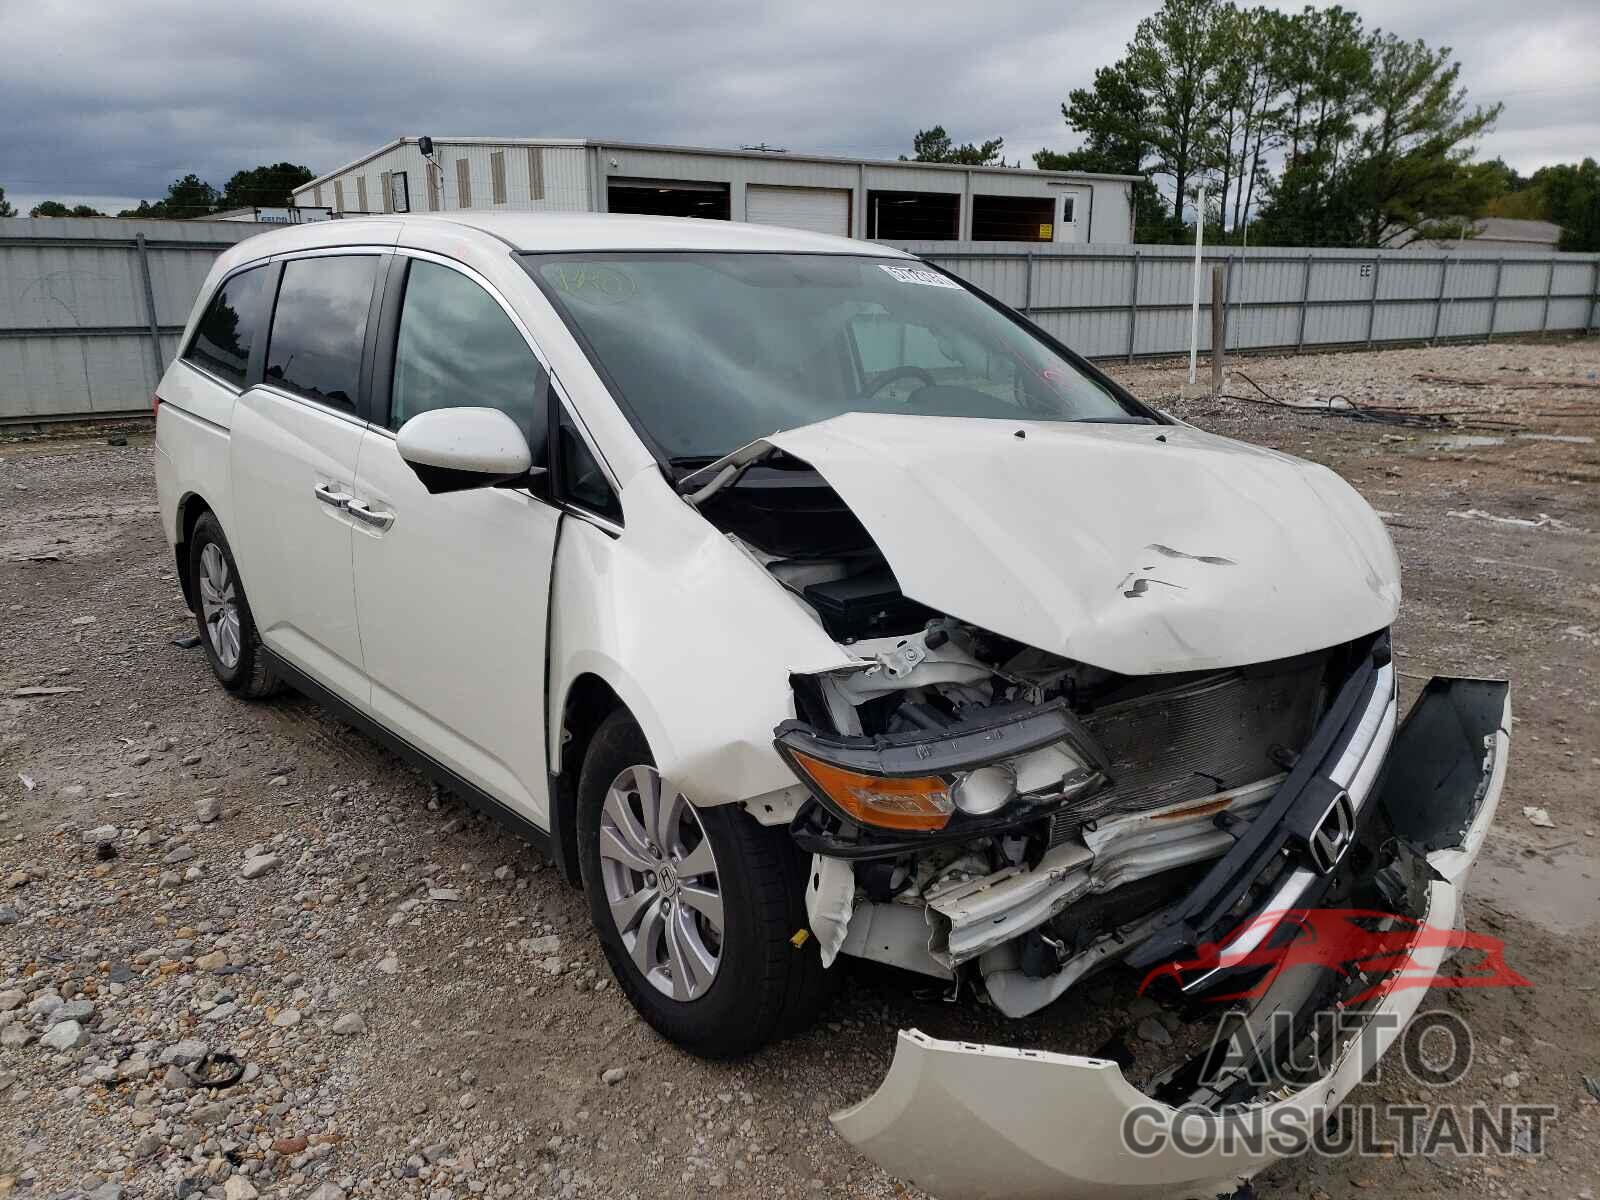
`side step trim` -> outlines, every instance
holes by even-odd
[[[555,856],[552,834],[460,776],[346,701],[263,645],[258,649],[266,658],[273,674],[318,704],[425,773],[442,786],[526,841],[547,860],[562,868]]]

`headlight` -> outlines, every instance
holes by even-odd
[[[1007,764],[992,764],[959,776],[952,790],[955,806],[962,812],[972,816],[987,816],[1000,810],[1017,795],[1017,773]]]
[[[866,825],[909,831],[935,831],[944,828],[955,809],[947,782],[940,776],[894,778],[863,774],[824,762],[796,750],[790,750],[791,764],[805,775],[815,790],[826,796],[841,812]]]
[[[940,729],[853,736],[824,732],[799,720],[786,721],[774,731],[774,747],[822,805],[844,820],[879,829],[930,833],[945,830],[955,816],[990,819],[1022,796],[1034,801],[1060,799],[1059,790],[1070,783],[1075,794],[1106,783],[1106,759],[1060,700],[1038,706],[1014,705],[984,709]]]

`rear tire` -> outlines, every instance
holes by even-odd
[[[701,1057],[731,1059],[809,1025],[824,1000],[824,975],[815,938],[791,939],[806,927],[803,861],[784,830],[764,828],[734,805],[684,810],[660,790],[662,810],[676,812],[664,837],[649,827],[651,777],[659,781],[643,732],[626,711],[618,710],[597,729],[581,768],[578,799],[578,843],[584,886],[603,951],[621,989],[644,1019],[663,1036]],[[631,825],[615,806],[626,803],[638,822]],[[680,932],[666,925],[675,916],[688,921]],[[720,914],[721,926],[708,922],[706,910]],[[676,953],[666,944],[672,935],[681,941]],[[641,869],[665,862],[666,873]],[[674,864],[683,867],[681,885]]]
[[[280,683],[269,667],[231,549],[214,514],[206,511],[196,523],[189,540],[188,561],[200,639],[214,673],[225,689],[247,699],[263,699],[279,691]]]

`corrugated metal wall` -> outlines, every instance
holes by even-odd
[[[212,262],[223,249],[269,227],[230,222],[180,222],[149,220],[0,218],[0,421],[148,410],[153,393]]]
[[[583,146],[470,143],[443,141],[435,142],[435,156],[442,167],[440,209],[459,209],[460,178],[465,175],[472,208],[484,210],[559,211],[589,211],[588,154]],[[338,184],[352,213],[358,180],[365,179],[370,212],[384,212],[382,183],[385,173],[405,171],[411,213],[429,212],[428,165],[413,141],[395,147],[327,180],[320,186],[324,196],[332,196]],[[493,155],[503,154],[505,200],[495,202]],[[315,189],[303,189],[295,195],[301,204],[311,204]]]
[[[98,220],[2,219],[0,223],[0,422],[144,411],[216,253],[264,228],[243,223]],[[1534,256],[1475,251],[1388,251],[1218,248],[1205,254],[1205,265],[1225,268],[1229,349],[1288,349],[1594,328],[1599,322],[1600,256],[1568,254]],[[1188,346],[1193,254],[1184,247],[939,242],[907,245],[1032,316],[1043,327],[1089,357],[1113,358],[1185,352]],[[588,191],[582,148],[544,148],[542,185],[552,205]],[[474,194],[493,195],[492,145],[446,156],[446,187],[454,187],[454,158],[466,157]],[[521,147],[504,156],[507,196],[530,189],[531,165]],[[369,197],[378,197],[382,170],[402,169],[406,148],[366,165]],[[1209,270],[1202,291],[1201,349],[1210,350]],[[426,196],[413,182],[412,211],[426,212]]]
[[[1600,256],[1504,254],[1468,249],[1457,251],[1367,250],[1221,247],[1203,252],[1200,349],[1210,350],[1210,268],[1222,266],[1228,309],[1226,344],[1229,349],[1293,349],[1595,328]],[[1090,358],[1112,358],[1187,352],[1194,267],[1192,247],[942,243],[900,243],[1028,314],[1044,328]]]

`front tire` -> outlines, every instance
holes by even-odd
[[[268,698],[280,688],[277,678],[270,671],[231,550],[215,515],[206,511],[195,524],[189,543],[189,569],[201,641],[214,674],[226,689],[247,699]]]
[[[823,998],[823,974],[814,937],[791,940],[805,925],[802,864],[784,829],[765,829],[735,806],[697,808],[662,784],[642,732],[627,712],[618,710],[598,728],[582,766],[579,783],[578,836],[583,879],[593,921],[614,977],[634,1007],[657,1032],[693,1053],[713,1059],[743,1055],[810,1022]]]

